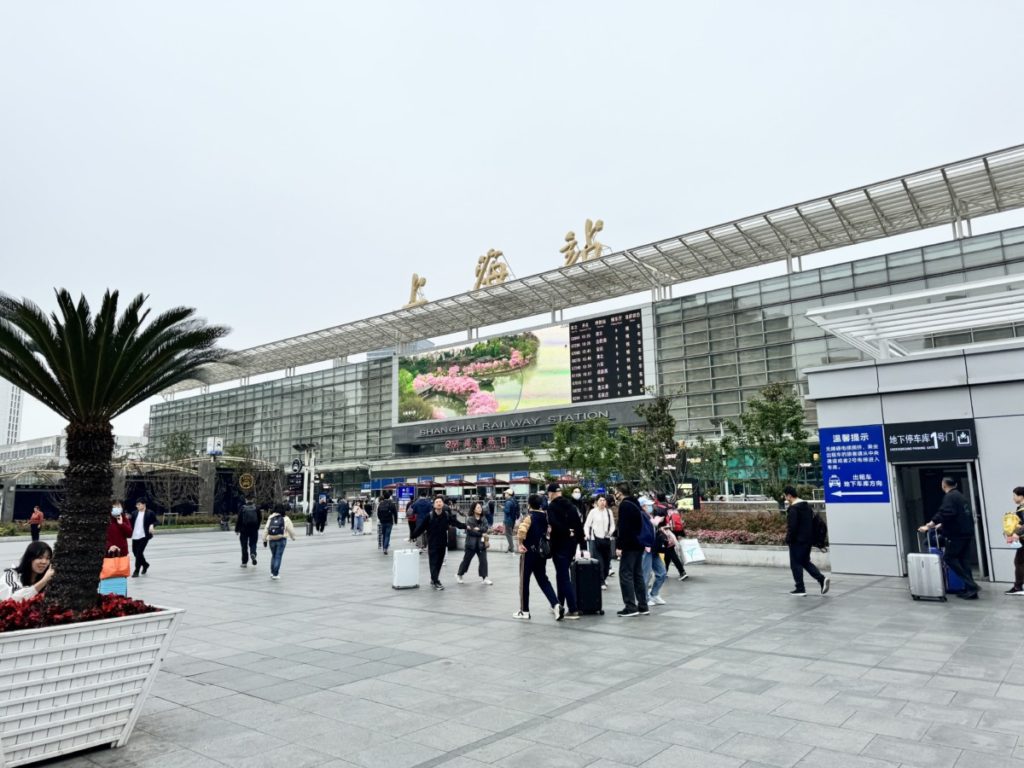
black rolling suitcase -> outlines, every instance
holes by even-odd
[[[601,562],[598,558],[581,559],[575,559],[571,566],[570,573],[579,611],[583,614],[592,614],[603,615],[602,598],[602,569]]]

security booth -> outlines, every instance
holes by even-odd
[[[973,343],[978,326],[996,328],[1007,321],[1007,311],[981,313],[966,304],[973,298],[970,283],[916,294],[912,299],[954,292],[960,297],[923,310],[919,304],[900,307],[901,296],[818,310],[817,323],[875,357],[871,360],[807,369],[808,397],[816,406],[820,431],[822,468],[829,525],[831,565],[835,572],[906,576],[906,555],[918,549],[917,527],[933,517],[942,498],[941,479],[953,478],[966,498],[975,522],[972,564],[977,579],[1012,582],[1015,550],[1002,535],[1002,516],[1015,508],[1011,496],[1013,487],[1024,485],[1024,469],[1020,437],[1024,432],[1024,339]],[[947,329],[967,345],[933,349],[903,343],[905,339],[941,328]],[[979,294],[990,304],[1014,298],[1017,291],[1007,291],[993,299],[990,293]],[[869,316],[857,311],[876,304]],[[830,312],[840,318],[823,319]]]

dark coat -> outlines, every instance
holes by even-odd
[[[448,542],[448,531],[451,526],[465,529],[466,525],[457,519],[446,506],[439,515],[433,511],[423,519],[418,520],[411,538],[415,539],[424,533],[427,534],[428,547],[434,549],[446,549]]]
[[[479,549],[483,549],[483,537],[487,532],[489,528],[488,521],[485,515],[478,521],[474,515],[470,515],[467,519],[465,526],[466,532],[465,551],[475,551]]]
[[[618,517],[616,543],[616,548],[623,551],[644,551],[644,546],[640,543],[639,538],[643,525],[643,512],[637,500],[633,496],[622,498],[618,508]]]
[[[941,534],[947,538],[952,539],[970,538],[974,535],[972,515],[967,507],[966,499],[960,491],[954,489],[946,492],[932,521],[937,525],[941,525]]]
[[[809,546],[813,544],[813,510],[808,502],[800,500],[790,504],[787,514],[787,522],[786,545],[804,545]]]
[[[564,552],[577,546],[582,551],[587,551],[587,546],[583,526],[578,507],[572,500],[560,495],[550,501],[547,512],[551,531],[551,545],[553,553]]]
[[[385,524],[392,525],[396,523],[398,519],[398,508],[394,500],[389,498],[380,502],[377,509],[377,519],[380,524]]]
[[[154,535],[150,532],[150,527],[157,525],[157,514],[152,510],[147,508],[144,513],[144,527],[146,534],[145,538],[149,541]],[[133,530],[137,519],[138,510],[132,511],[130,516]]]

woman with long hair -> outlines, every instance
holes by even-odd
[[[55,572],[51,566],[52,550],[48,543],[36,540],[28,545],[19,563],[5,570],[0,585],[0,600],[12,599],[20,601],[32,598],[45,591]]]
[[[473,505],[466,522],[465,554],[457,572],[457,583],[463,583],[463,577],[467,572],[475,555],[478,559],[478,572],[481,582],[486,585],[494,584],[488,577],[488,567],[486,537],[489,529],[488,522],[483,510],[483,504],[478,500]]]

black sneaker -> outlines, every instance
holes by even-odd
[[[787,593],[793,596],[806,596],[806,590],[802,589],[795,589]]]
[[[825,576],[820,584],[821,595],[825,595],[829,592],[831,579],[827,576]]]
[[[571,612],[567,612],[564,617],[567,620],[580,620],[581,614],[577,611],[573,611]]]
[[[437,582],[434,587],[435,589],[439,591],[443,591],[445,588],[441,582]]]
[[[244,563],[244,562],[240,564],[241,569],[242,568],[247,568],[247,563]]]
[[[556,621],[562,621],[565,615],[565,608],[563,605],[559,604],[557,607]]]
[[[257,560],[255,555],[254,554],[251,558],[251,563],[254,568],[257,564]]]
[[[684,581],[688,579],[688,574],[684,573],[678,577],[679,582],[680,581]]]
[[[959,593],[957,596],[962,599],[969,600],[976,600],[980,598],[977,592],[965,592],[963,593]]]
[[[1009,595],[1024,595],[1024,589],[1018,589],[1014,587],[1010,587],[1012,588],[1003,593]]]
[[[142,567],[142,575],[146,575],[150,567],[148,563]]]
[[[649,606],[638,606],[638,614],[642,616],[650,615],[650,611]]]
[[[616,613],[617,616],[626,618],[631,617],[635,617],[640,615],[638,611],[634,609],[626,609],[624,608]]]

